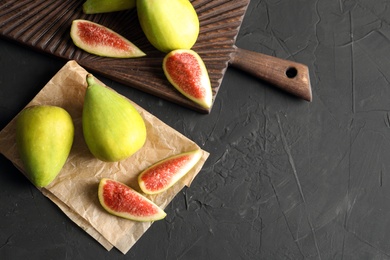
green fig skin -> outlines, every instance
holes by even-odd
[[[83,5],[83,12],[86,14],[91,14],[106,13],[120,11],[128,10],[133,9],[136,5],[136,0],[86,0]]]
[[[176,49],[191,49],[196,42],[199,34],[199,18],[193,6],[189,0],[137,0],[136,4],[139,21],[142,29],[150,43],[159,50],[166,53]]]
[[[27,176],[36,187],[44,187],[50,184],[57,176],[63,167],[69,155],[74,139],[74,127],[72,119],[68,112],[62,108],[55,106],[40,105],[26,108],[20,112],[17,118],[16,127],[16,142],[18,151],[20,156]]]
[[[88,85],[84,101],[82,116],[82,123],[84,138],[87,145],[92,154],[97,158],[103,161],[110,162],[114,162],[123,160],[129,157],[143,147],[147,137],[145,122],[134,106],[123,96],[109,88],[96,83],[92,75],[88,73],[87,78]]]

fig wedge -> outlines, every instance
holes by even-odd
[[[73,21],[71,26],[70,35],[74,44],[81,49],[89,53],[99,56],[117,58],[135,58],[147,55],[131,42],[119,34],[104,26],[87,20],[78,19]]]
[[[171,84],[181,93],[189,99],[207,109],[210,109],[212,105],[212,89],[207,69],[201,57],[193,50],[180,49],[169,52],[164,58],[163,63],[163,70],[166,77]]]
[[[99,181],[98,194],[99,201],[103,208],[109,213],[116,216],[136,221],[154,221],[164,219],[167,214],[162,209],[153,202],[123,183],[108,178],[104,178]]]
[[[193,150],[195,151],[187,152],[183,153],[169,157],[158,162],[152,165],[142,172],[140,174],[138,177],[138,182],[141,189],[144,193],[149,194],[155,194],[160,193],[168,189],[174,185],[178,181],[188,173],[196,164],[202,156],[201,150]]]

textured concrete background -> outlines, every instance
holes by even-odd
[[[40,194],[4,156],[0,155],[0,259],[340,259],[390,259],[390,189],[390,71],[390,6],[388,1],[351,0],[347,1],[301,0],[284,1],[270,0],[251,0],[236,43],[238,47],[303,63],[309,66],[314,100],[310,103],[295,98],[233,68],[228,68],[213,109],[209,115],[203,115],[100,77],[106,83],[197,143],[211,154],[204,168],[189,188],[184,189],[166,209],[168,215],[165,220],[156,222],[125,256],[115,249],[109,252],[71,221],[49,200]],[[4,127],[66,62],[33,51],[5,40],[0,40],[0,128]]]

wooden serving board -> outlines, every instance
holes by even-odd
[[[0,36],[32,48],[38,51],[67,60],[74,60],[88,70],[129,86],[165,99],[200,112],[209,113],[211,110],[206,110],[186,98],[173,88],[164,75],[162,68],[162,61],[165,55],[154,48],[147,40],[139,24],[136,9],[113,13],[87,15],[82,12],[82,5],[85,0],[1,0],[0,5]],[[233,59],[238,67],[247,71],[246,58],[242,59],[242,53],[235,45],[235,41],[248,5],[251,0],[193,0],[192,3],[198,14],[200,22],[200,32],[199,37],[193,49],[202,57],[209,72],[213,93],[214,101],[220,87],[225,71]],[[75,19],[86,19],[103,25],[117,32],[131,41],[148,55],[144,57],[132,59],[117,59],[101,57],[89,54],[78,48],[74,45],[70,37],[70,30],[71,22]],[[255,70],[254,75],[267,80],[275,78],[271,75],[258,75],[257,68],[251,68]],[[256,66],[269,64],[261,62],[252,61]],[[282,67],[282,73],[284,73],[287,68]],[[280,82],[272,82],[278,86]],[[288,69],[292,66],[288,63]]]

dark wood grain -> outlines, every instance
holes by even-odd
[[[162,60],[165,54],[158,51],[148,42],[139,25],[136,10],[132,10],[105,14],[87,15],[82,12],[83,0],[70,0],[66,1],[50,0],[2,0],[0,4],[0,36],[7,39],[12,40],[41,52],[49,54],[67,60],[74,60],[89,71],[98,73],[126,85],[140,90],[203,113],[210,112],[188,100],[173,88],[164,76],[162,69]],[[250,0],[191,0],[199,16],[200,24],[200,34],[198,40],[193,48],[203,59],[209,72],[213,93],[214,101],[220,87],[225,72],[228,66],[231,55],[235,50],[234,43]],[[77,48],[73,43],[69,35],[71,23],[75,19],[86,19],[103,25],[114,30],[131,41],[148,55],[144,57],[135,59],[117,59],[101,57],[89,54]]]

